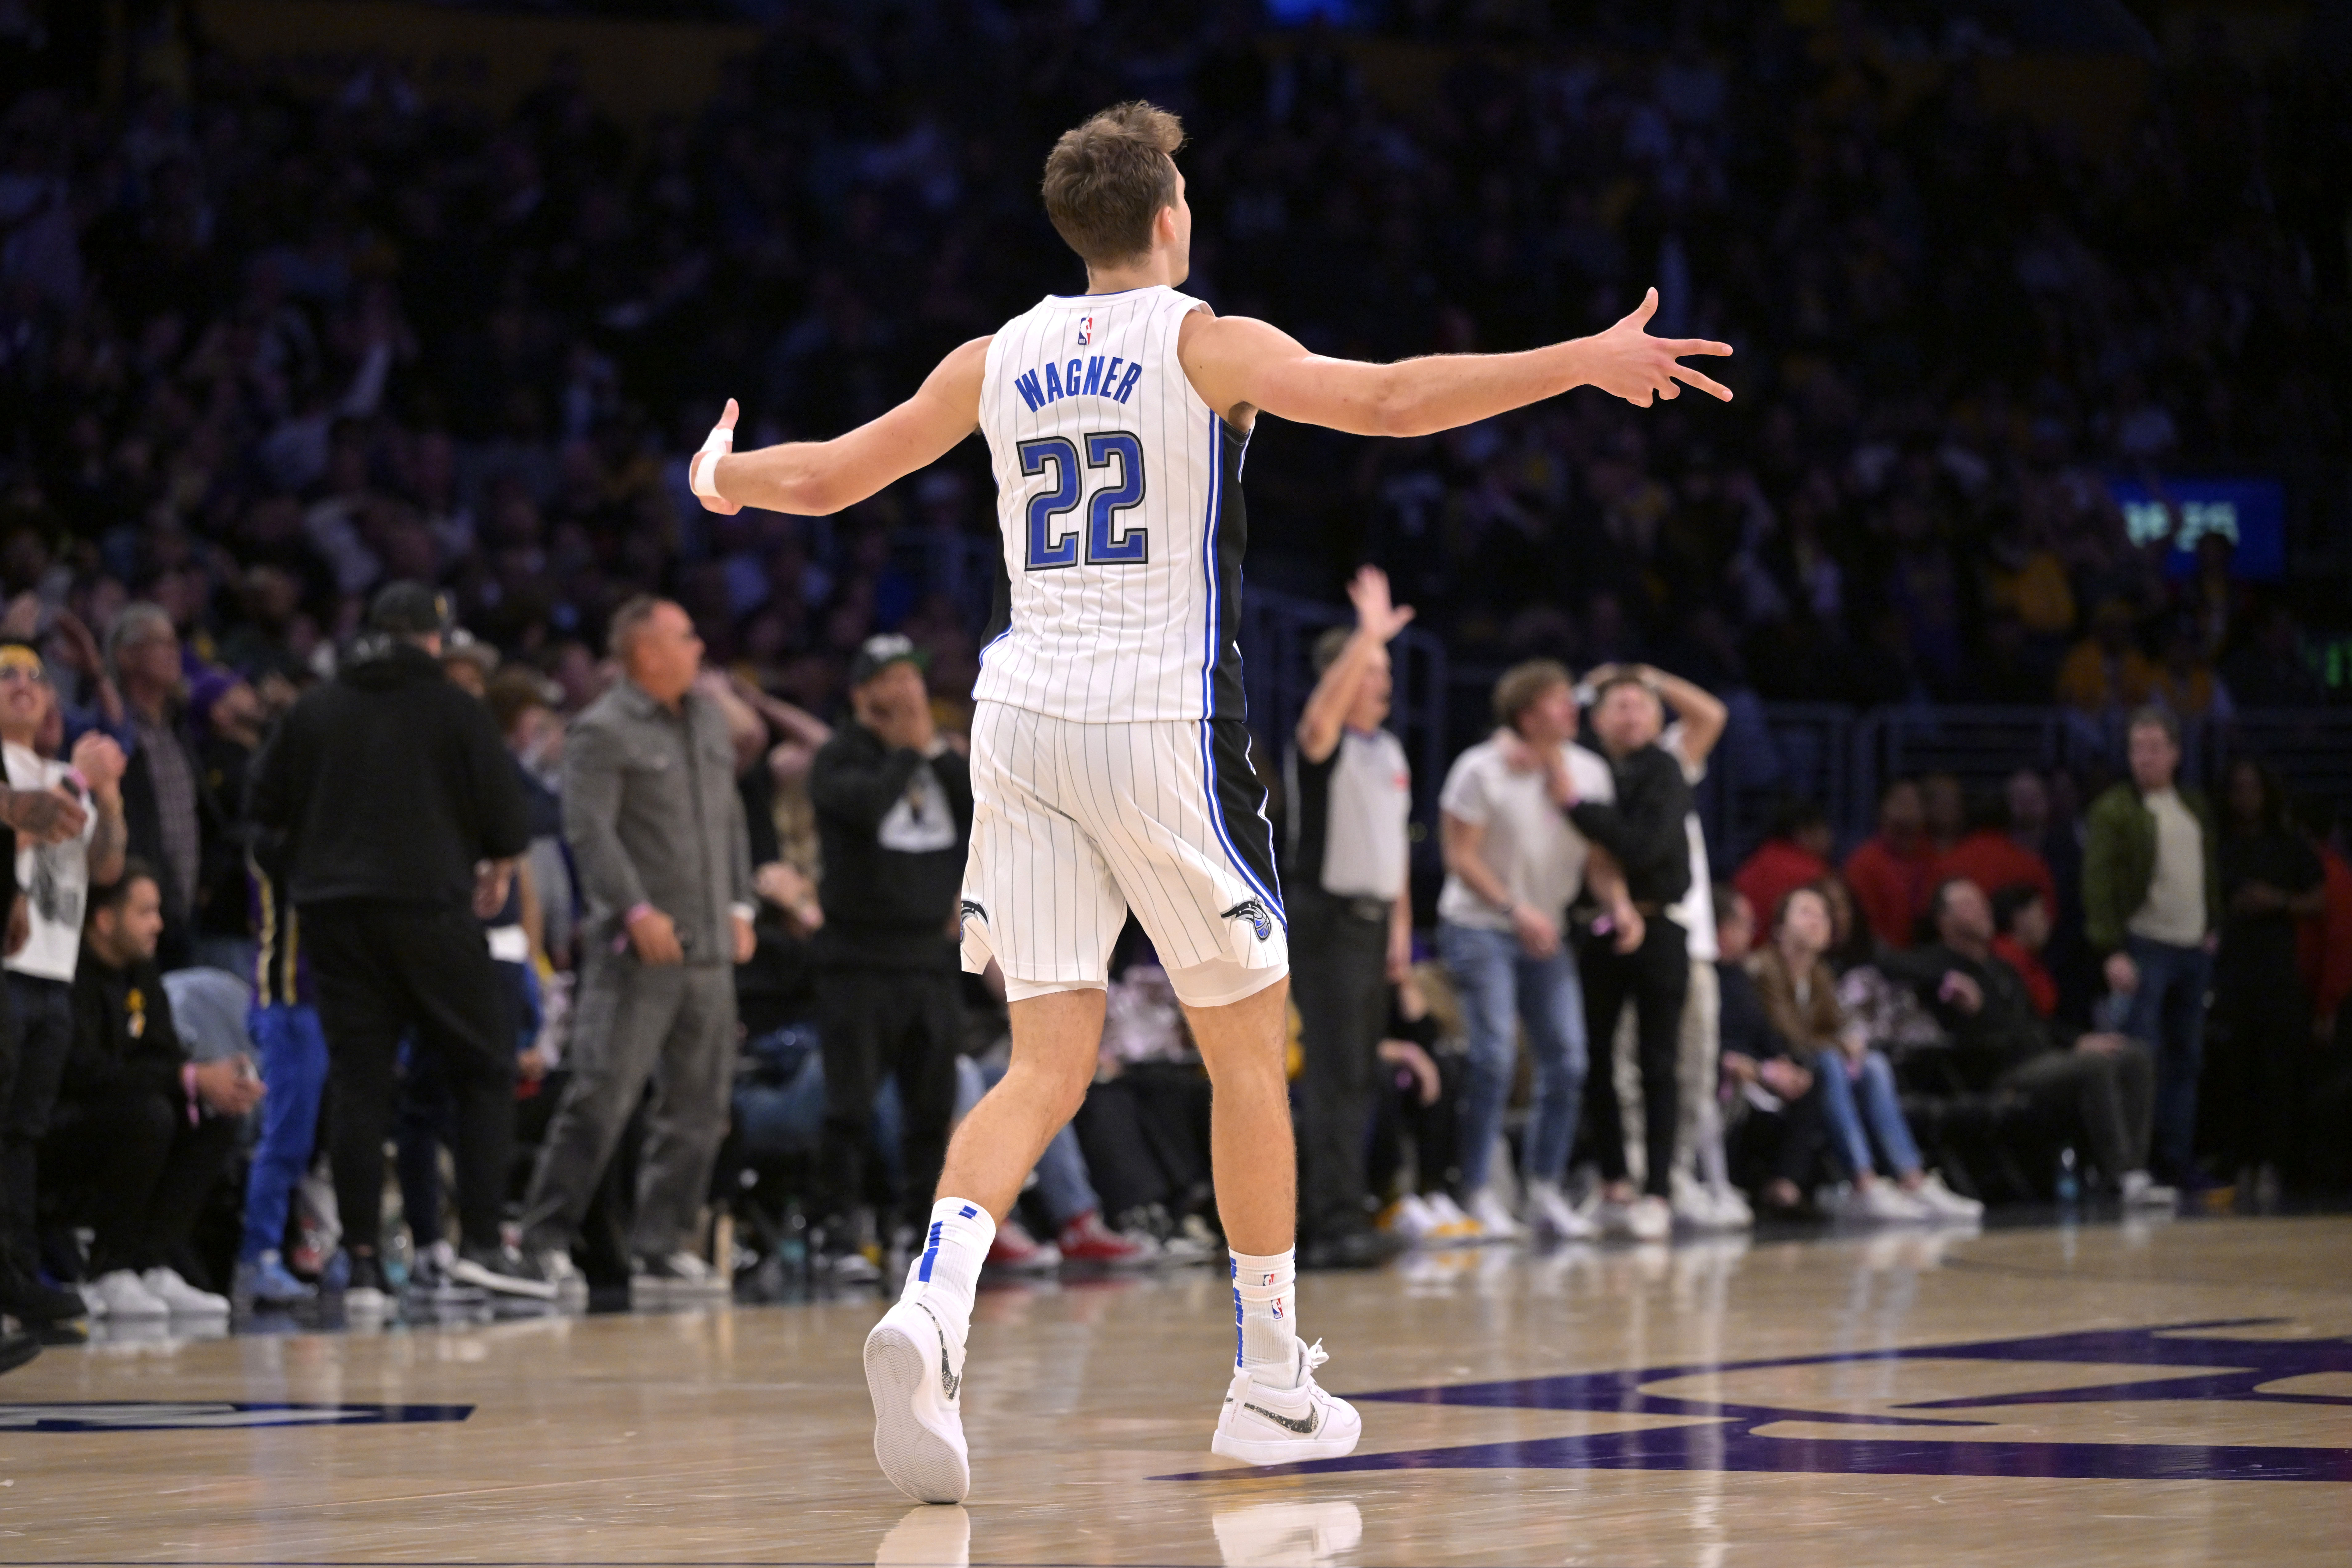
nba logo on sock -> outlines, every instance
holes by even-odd
[[[1092,315],[1081,318],[1077,325],[1076,335],[1076,343],[1081,346],[1090,344],[1094,323]]]
[[[1275,1319],[1278,1320],[1284,1317],[1283,1303],[1278,1296],[1270,1303],[1271,1314]]]

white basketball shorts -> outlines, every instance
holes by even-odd
[[[971,736],[972,832],[961,900],[962,963],[976,973],[994,956],[1008,980],[1035,985],[1102,985],[1113,949],[1130,909],[1171,974],[1208,963],[1268,972],[1267,983],[1287,971],[1286,924],[1277,885],[1265,792],[1249,763],[1249,731],[1236,720],[1085,724],[984,700],[975,710]]]

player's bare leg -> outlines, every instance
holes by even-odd
[[[1051,994],[1010,1004],[1013,1053],[1007,1074],[968,1114],[951,1140],[924,1247],[910,1268],[902,1296],[867,1337],[864,1360],[877,1418],[875,1446],[877,1460],[893,1485],[919,1502],[961,1502],[970,1489],[969,1457],[961,1425],[960,1394],[974,1290],[999,1218],[1008,1212],[1045,1144],[1075,1113],[1095,1073],[1107,998],[1104,990],[1088,989]]]
[[[1227,1005],[1184,1009],[1213,1085],[1212,1152],[1216,1202],[1232,1251],[1237,1338],[1234,1369],[1211,1447],[1218,1454],[1260,1465],[1341,1457],[1353,1450],[1361,1423],[1353,1408],[1319,1389],[1311,1374],[1323,1359],[1320,1345],[1302,1346],[1297,1337],[1295,1269],[1296,1154],[1287,1093],[1286,1053],[1288,985],[1286,980]]]

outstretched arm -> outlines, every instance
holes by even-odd
[[[1373,672],[1376,655],[1413,618],[1412,607],[1391,605],[1388,578],[1378,568],[1367,565],[1360,569],[1348,589],[1358,616],[1358,626],[1338,658],[1325,670],[1304,709],[1296,731],[1301,755],[1307,763],[1320,764],[1337,749],[1344,724],[1365,679]]]
[[[943,456],[978,428],[981,387],[990,338],[971,339],[949,354],[909,399],[869,422],[829,441],[787,443],[739,454],[730,450],[739,411],[733,398],[689,468],[689,484],[707,510],[727,515],[747,506],[798,515],[827,515],[855,504]]]
[[[1213,409],[1245,426],[1250,409],[1358,435],[1400,437],[1425,435],[1465,426],[1590,384],[1640,406],[1678,396],[1684,382],[1727,401],[1731,391],[1677,360],[1684,355],[1729,355],[1730,345],[1705,341],[1651,338],[1644,330],[1658,303],[1654,288],[1636,310],[1602,333],[1516,353],[1438,355],[1381,365],[1313,354],[1293,338],[1262,321],[1193,313],[1181,329],[1180,353],[1191,382]]]

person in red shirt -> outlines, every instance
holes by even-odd
[[[2314,1005],[2315,1037],[2324,1043],[2336,1037],[2339,1009],[2352,994],[2352,861],[2347,861],[2336,834],[2336,816],[2332,802],[2311,801],[2300,809],[2311,847],[2322,863],[2325,908],[2320,914],[2305,918],[2299,924],[2299,968]]]
[[[2017,884],[2031,884],[2040,892],[2046,910],[2053,919],[2059,902],[2055,880],[2046,858],[2013,837],[2006,798],[1995,796],[1979,802],[1971,816],[1971,829],[1937,858],[1929,886],[1961,878],[1986,889],[2003,889]]]
[[[1816,803],[1791,797],[1777,807],[1766,839],[1737,871],[1731,882],[1762,919],[1779,909],[1782,899],[1794,889],[1816,884],[1832,872],[1831,856],[1835,844],[1826,816]]]
[[[2011,964],[2024,982],[2027,994],[2036,1014],[2044,1020],[2053,1016],[2059,997],[2057,983],[2041,959],[2052,931],[2053,901],[2031,881],[2020,881],[2003,888],[1991,898],[1997,932],[1990,945],[1994,953]]]
[[[1887,784],[1879,802],[1877,832],[1854,850],[1845,862],[1843,874],[1875,941],[1889,948],[1905,949],[1912,945],[1916,920],[1925,912],[1935,881],[1936,853],[1925,836],[1925,812],[1919,784],[1912,778],[1899,778]]]

